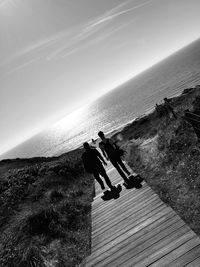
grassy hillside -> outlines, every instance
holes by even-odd
[[[147,182],[158,194],[162,200],[171,206],[200,237],[200,227],[199,223],[200,219],[200,163],[200,143],[191,125],[183,119],[184,110],[188,109],[200,115],[200,85],[195,88],[187,89],[179,96],[171,99],[170,103],[173,106],[177,116],[176,120],[172,114],[166,114],[163,103],[158,108],[148,115],[135,121],[131,124],[124,128],[122,132],[115,135],[114,138],[121,137],[121,144],[127,150],[126,159],[134,171],[138,172],[144,177]]]
[[[82,261],[90,251],[90,235],[91,229],[90,214],[93,189],[93,180],[90,176],[85,175],[82,164],[80,160],[81,150],[76,150],[56,158],[39,158],[27,159],[5,160],[0,162],[0,173],[1,177],[0,184],[0,229],[1,233],[0,240],[0,266],[18,266],[22,267],[45,266],[74,266]]]

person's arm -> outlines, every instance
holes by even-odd
[[[100,148],[103,154],[106,159],[106,160],[110,160],[109,159],[107,155],[103,145],[99,144],[99,148]]]
[[[96,150],[97,156],[103,163],[104,165],[108,165],[107,164],[101,154],[98,150]]]
[[[82,158],[81,156],[83,164],[86,171],[86,163],[84,155],[82,155]]]

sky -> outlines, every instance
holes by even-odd
[[[43,130],[63,117],[121,84],[185,46],[192,42],[200,37],[200,0],[129,0],[125,1],[119,0],[0,0],[0,134],[0,154],[4,153],[32,136]]]

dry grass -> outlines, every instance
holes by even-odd
[[[150,186],[157,192],[161,199],[172,207],[186,222],[200,237],[200,212],[199,208],[200,204],[200,145],[196,135],[192,127],[182,119],[183,112],[186,108],[198,112],[200,104],[199,88],[190,90],[188,95],[182,95],[172,100],[172,101],[179,119],[171,118],[165,114],[155,116],[156,113],[151,114],[144,124],[130,125],[122,134],[124,138],[123,144],[127,151],[126,159],[135,172],[139,172],[145,179]],[[140,132],[140,136],[133,137]],[[150,132],[145,130],[151,127]],[[148,125],[146,128],[146,122]]]
[[[1,234],[0,241],[0,266],[38,267],[49,266],[75,266],[81,262],[90,252],[91,219],[90,217],[92,196],[93,192],[93,179],[84,173],[82,164],[80,160],[81,152],[77,150],[59,157],[46,160],[40,159],[28,161],[29,164],[23,163],[19,160],[13,161],[14,167],[12,167],[12,161],[1,163],[1,170],[2,178],[0,182],[0,188],[1,192],[0,197],[1,204],[0,219]],[[20,167],[16,168],[18,162]]]

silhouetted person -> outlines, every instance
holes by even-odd
[[[113,141],[111,139],[107,138],[105,138],[104,134],[101,130],[98,134],[102,141],[99,143],[99,147],[101,150],[105,158],[111,162],[112,164],[117,170],[121,176],[124,180],[127,185],[129,183],[129,179],[127,178],[126,173],[129,177],[130,173],[122,161],[117,150],[117,148]]]
[[[104,184],[101,178],[100,179],[100,175],[104,178],[106,183],[111,190],[116,188],[113,186],[112,186],[111,182],[102,164],[107,165],[107,164],[98,150],[92,147],[86,142],[83,144],[85,151],[82,156],[82,160],[86,171],[93,174],[95,178],[100,185],[102,190],[106,189],[105,188]]]
[[[155,109],[158,113],[160,108],[159,106],[156,102]]]
[[[164,101],[165,107],[168,113],[172,112],[171,113],[173,114],[174,118],[178,118],[177,117],[172,106],[167,98],[164,98]]]

